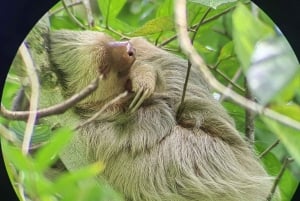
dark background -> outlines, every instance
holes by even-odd
[[[0,94],[2,94],[2,90],[7,73],[10,65],[20,44],[33,26],[44,13],[55,4],[59,0],[16,0],[12,1],[2,1],[0,8],[0,87]],[[277,24],[290,43],[298,58],[300,58],[300,13],[300,3],[296,0],[283,1],[281,0],[256,0],[255,3],[268,14],[273,21]],[[9,181],[4,164],[1,152],[0,157],[0,190],[1,200],[6,201],[17,201],[18,199]],[[300,191],[299,186],[293,200],[297,200],[296,198]]]

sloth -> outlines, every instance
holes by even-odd
[[[83,122],[92,116],[119,94],[128,91],[127,95],[104,110],[102,114],[93,121],[81,127],[77,134],[80,141],[84,146],[84,157],[90,163],[101,161],[105,164],[105,168],[99,177],[105,179],[114,189],[123,194],[126,201],[265,201],[272,188],[273,178],[268,175],[249,146],[236,129],[234,122],[219,102],[213,98],[208,85],[197,67],[192,65],[184,102],[180,103],[188,64],[186,60],[157,47],[141,37],[132,38],[128,41],[119,42],[104,33],[92,31],[79,31],[61,30],[49,33],[49,51],[51,64],[59,79],[63,96],[67,98],[83,89],[98,76],[103,76],[99,81],[99,87],[89,96],[77,104],[72,112]],[[274,199],[280,199],[277,194]]]

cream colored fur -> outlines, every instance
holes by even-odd
[[[126,108],[130,102],[106,111],[102,116],[110,118],[101,118],[85,126],[80,130],[78,138],[84,143],[88,161],[92,162],[100,160],[105,163],[106,167],[102,175],[116,190],[124,194],[126,201],[264,201],[270,192],[273,180],[266,172],[246,143],[238,133],[232,120],[221,105],[213,98],[206,83],[197,68],[193,67],[189,81],[184,105],[181,113],[176,116],[180,101],[188,62],[179,57],[157,48],[142,38],[134,38],[130,40],[136,51],[136,61],[128,78],[134,75],[138,77],[136,82],[142,85],[151,87],[151,82],[155,82],[155,89],[153,93],[136,112],[130,114],[126,112]],[[79,91],[97,76],[96,69],[101,63],[98,56],[102,54],[101,44],[111,39],[103,34],[95,32],[87,32],[61,31],[52,34],[50,38],[52,61],[65,77],[63,83],[66,96]],[[94,94],[84,100],[84,103],[96,103],[100,100],[105,100],[124,91],[124,80],[118,80],[116,76],[111,73]],[[97,111],[89,111],[85,114],[75,113],[84,120]],[[142,69],[146,65],[149,71]]]

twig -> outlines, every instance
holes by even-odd
[[[237,84],[234,82],[238,79],[241,72],[240,73],[236,73],[234,77],[235,78],[230,79],[227,75],[217,68],[208,66],[209,68],[213,70],[220,75],[226,80],[233,86],[241,92],[245,92],[245,90]],[[230,89],[232,88],[230,87],[229,87]]]
[[[77,130],[86,125],[92,122],[93,121],[103,113],[107,108],[113,104],[126,96],[127,96],[128,92],[126,91],[122,93],[107,103],[96,113],[91,117],[84,122],[80,124],[76,127],[75,128],[74,130]]]
[[[166,45],[171,42],[177,38],[177,35],[175,35],[167,39],[157,46],[161,48],[162,47]]]
[[[258,157],[261,159],[262,158],[268,153],[275,147],[279,144],[280,140],[278,138],[277,140],[262,152]]]
[[[232,89],[233,86],[240,90],[242,91],[240,92],[244,92],[244,91],[240,86],[235,83],[240,76],[242,72],[242,70],[240,67],[236,72],[235,74],[231,80],[226,80],[230,82],[229,83],[227,87],[228,88]],[[219,101],[222,102],[227,98],[224,94],[222,94]],[[226,79],[225,76],[224,78]]]
[[[66,100],[62,102],[52,106],[38,110],[36,113],[39,119],[40,118],[57,114],[61,114],[89,95],[98,88],[99,78],[94,79],[89,85],[80,91],[80,92],[75,94]],[[33,111],[11,111],[7,110],[1,103],[1,113],[5,118],[15,120],[23,120],[27,118],[32,112]]]
[[[82,0],[84,6],[87,14],[88,24],[90,28],[94,27],[94,18],[93,16],[91,7],[90,2],[89,0]]]
[[[31,112],[28,116],[28,118],[25,130],[24,135],[22,146],[22,153],[26,155],[29,151],[32,134],[34,128],[37,115],[36,111],[37,111],[38,107],[39,95],[39,81],[38,76],[35,69],[35,65],[29,52],[27,48],[24,43],[22,43],[19,49],[21,56],[26,67],[27,74],[29,78],[31,87],[31,91],[30,104],[29,108]]]
[[[234,7],[232,8],[227,9],[220,13],[219,13],[216,15],[206,19],[205,21],[204,19],[200,25],[203,25],[212,21],[218,18],[234,9]],[[175,35],[173,36],[168,39],[167,39],[161,43],[158,47],[162,47],[166,45],[171,42],[177,38],[177,35]],[[194,30],[198,25],[199,27],[199,23],[193,25],[189,28],[188,29],[189,31]]]
[[[266,201],[271,201],[274,194],[281,178],[282,177],[284,172],[289,164],[294,161],[292,158],[286,157],[278,174],[271,189],[270,193],[267,198]]]
[[[249,143],[250,146],[253,147],[255,140],[255,128],[254,124],[255,118],[255,113],[249,109],[247,108],[245,108],[245,134],[246,138]],[[246,91],[245,96],[248,100],[255,101],[255,100],[249,88],[247,83],[247,79],[245,77],[244,83],[245,81],[245,87]]]
[[[175,4],[175,19],[177,26],[176,25],[180,45],[183,51],[194,64],[198,66],[204,77],[213,88],[221,93],[223,93],[230,98],[235,102],[243,107],[247,108],[254,112],[267,117],[283,124],[289,126],[298,130],[300,130],[300,123],[293,119],[287,116],[281,114],[249,100],[223,85],[217,81],[208,68],[203,60],[192,45],[189,38],[187,30],[186,17],[186,0],[177,0]]]
[[[61,7],[59,8],[58,9],[51,12],[52,11],[48,11],[49,15],[50,18],[51,16],[56,14],[66,9],[63,7]],[[65,5],[69,8],[70,7],[76,6],[82,4],[82,1],[80,0],[76,1],[78,2],[74,2],[67,4],[69,5]]]
[[[86,30],[86,27],[72,14],[68,8],[65,2],[65,0],[61,0],[63,6],[69,16],[73,22],[81,28],[81,29]]]
[[[180,105],[177,112],[177,117],[180,114],[182,109],[182,105],[184,101],[186,93],[186,91],[188,83],[190,72],[192,64],[190,61],[191,60],[188,60],[188,64],[187,69],[185,80],[183,88],[183,92],[182,93]],[[191,41],[192,45],[194,41],[200,27],[200,26],[208,14],[211,10],[211,8],[208,8],[204,14],[196,27],[194,31],[194,33],[192,37]]]
[[[208,7],[206,11],[199,22],[196,26],[194,32],[194,33],[191,39],[191,41],[192,45],[198,32],[200,27],[203,23],[205,19],[211,10],[210,6],[209,9]]]

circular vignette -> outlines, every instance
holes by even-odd
[[[19,0],[15,1],[5,1],[1,2],[0,11],[0,22],[1,26],[0,37],[0,42],[1,46],[0,51],[0,64],[1,68],[0,79],[0,90],[2,95],[2,92],[6,76],[12,61],[16,53],[19,46],[34,25],[44,13],[48,11],[58,0]],[[11,184],[6,171],[2,155],[2,150],[1,148],[0,161],[0,167],[1,189],[0,187],[1,200],[13,201],[17,201],[18,199]],[[1,94],[0,99],[3,98]]]
[[[0,88],[2,92],[6,76],[12,61],[19,46],[30,30],[42,15],[55,4],[59,0],[41,0],[37,1],[33,0],[19,0],[15,1],[5,1],[1,3],[0,12],[0,20],[1,24],[0,41],[1,46],[0,51],[0,64],[1,68],[0,79]],[[300,58],[300,16],[297,14],[299,6],[299,2],[296,0],[291,0],[287,2],[281,1],[270,1],[254,0],[254,2],[269,16],[281,30],[293,48],[298,58]],[[6,171],[1,152],[0,165],[0,171],[1,185],[0,192],[2,199],[12,201],[18,200],[9,179]],[[294,196],[293,200],[296,200],[297,195],[299,194],[300,189],[299,186]]]

